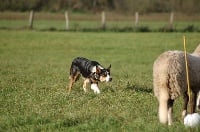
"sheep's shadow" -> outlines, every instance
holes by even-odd
[[[153,89],[145,86],[136,85],[134,83],[133,85],[131,84],[127,84],[127,88],[126,86],[125,90],[130,90],[138,92],[150,93],[154,92],[151,90]]]

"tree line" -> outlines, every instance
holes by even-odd
[[[49,11],[54,12],[67,10],[77,12],[98,12],[103,10],[120,12],[123,13],[134,13],[137,11],[141,13],[156,12],[169,12],[173,11],[187,13],[189,14],[194,13],[200,13],[200,0],[0,0],[0,11],[28,11],[32,10],[39,11]]]

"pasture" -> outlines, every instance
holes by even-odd
[[[200,33],[125,33],[103,32],[99,33],[87,32],[44,32],[24,30],[0,30],[0,110],[0,131],[93,131],[149,131],[189,131],[183,124],[181,119],[182,103],[181,97],[174,103],[174,124],[170,127],[160,124],[158,120],[157,109],[158,103],[153,94],[152,77],[152,66],[154,61],[158,55],[167,50],[183,50],[183,35],[187,35],[187,43],[188,51],[191,53],[200,42]],[[74,86],[71,93],[67,94],[66,86],[68,82],[69,69],[72,59],[78,56],[83,56],[93,60],[99,61],[102,65],[106,67],[110,64],[112,65],[111,72],[113,79],[112,83],[100,83],[101,94],[95,95],[92,90],[85,94],[82,88],[82,80],[80,79]],[[194,131],[199,131],[200,127],[192,129]]]
[[[190,15],[175,12],[174,17],[173,27],[169,26],[169,21],[170,13],[160,13],[140,14],[137,27],[135,24],[135,18],[134,14],[119,14],[112,12],[106,12],[106,28],[102,29],[101,17],[101,13],[79,13],[69,12],[69,31],[96,32],[96,31],[100,32],[104,31],[125,32],[200,32],[199,22],[200,18],[198,14],[194,14]],[[33,24],[33,29],[39,31],[66,31],[66,23],[64,13],[60,12],[55,13],[45,12],[35,12]],[[15,29],[19,30],[24,29],[29,29],[29,12],[0,12],[0,29]]]

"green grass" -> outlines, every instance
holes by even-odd
[[[106,12],[106,31],[130,32],[133,31],[142,32],[146,31],[157,32],[169,31],[169,19],[170,13],[160,13],[140,14],[139,21],[139,30],[137,27],[135,30],[135,18],[134,14],[121,14],[113,12]],[[79,13],[69,12],[69,29],[72,31],[101,31],[101,12],[93,13]],[[33,29],[37,30],[54,31],[64,31],[66,27],[65,26],[65,21],[64,12],[57,12],[53,13],[47,12],[35,12],[33,25]],[[0,12],[0,29],[27,29],[29,25],[29,12],[10,12],[4,11],[6,12]],[[200,19],[198,14],[194,14],[190,15],[175,12],[173,27],[176,32],[200,32],[199,21]]]
[[[54,20],[34,20],[33,25],[33,29],[39,31],[43,30],[48,31],[65,31],[66,29],[64,20],[56,20],[52,19]],[[81,21],[75,20],[73,20],[69,22],[69,30],[74,31],[101,31],[101,22],[92,20],[93,21],[85,20],[79,20]],[[106,26],[106,31],[117,31],[126,32],[135,31],[134,29],[135,29],[134,21],[128,20],[121,20],[119,21],[107,21]],[[151,32],[164,32],[160,29],[166,28],[169,26],[168,21],[154,21],[144,20],[139,23],[138,27],[141,28],[146,28]],[[29,25],[29,24],[28,20],[13,20],[1,19],[0,22],[0,29],[28,29]],[[199,32],[200,30],[199,24],[200,25],[199,21],[175,21],[173,27],[176,32],[184,32],[184,31],[184,29],[189,28],[187,27],[192,26],[193,28],[190,32]],[[141,32],[142,32],[142,29],[138,30],[135,30]],[[187,29],[185,32],[189,32]]]
[[[188,131],[189,129],[185,128],[181,119],[182,97],[175,102],[174,111],[174,125],[169,127],[158,123],[157,108],[158,103],[153,94],[152,77],[152,66],[154,61],[159,54],[167,50],[183,50],[182,41],[183,33],[91,33],[69,32],[42,32],[32,31],[0,30],[0,124],[0,131],[93,131],[160,131]],[[91,89],[86,93],[83,92],[81,79],[76,83],[70,94],[67,94],[66,86],[68,82],[69,69],[72,59],[77,56],[82,56],[98,61],[106,67],[110,64],[112,65],[111,72],[114,81],[110,83],[100,83],[101,94],[95,95]],[[188,51],[192,52],[199,42],[200,33],[186,33]],[[199,131],[199,127],[192,130]]]

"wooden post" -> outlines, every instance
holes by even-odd
[[[173,11],[172,13],[171,11],[169,24],[172,29],[173,27],[174,15]]]
[[[102,29],[105,29],[106,27],[106,20],[105,13],[106,12],[102,11],[101,19]]]
[[[34,14],[34,12],[35,11],[31,10],[29,18],[29,28],[32,29],[33,27]]]
[[[135,27],[137,27],[139,23],[139,13],[137,11],[135,14]]]
[[[66,25],[66,30],[69,30],[69,20],[68,13],[69,12],[65,11],[65,15]]]

